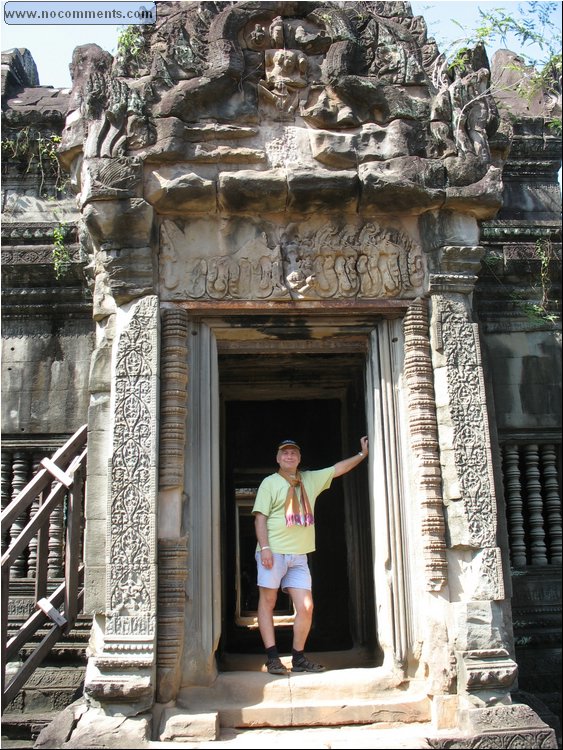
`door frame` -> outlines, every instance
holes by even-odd
[[[382,671],[400,681],[404,677],[411,640],[409,613],[411,598],[404,554],[406,529],[403,519],[409,485],[408,429],[405,398],[402,392],[404,345],[401,318],[386,319],[375,313],[352,315],[348,309],[346,316],[337,315],[302,318],[309,330],[312,323],[318,336],[300,340],[293,330],[291,346],[294,351],[366,351],[366,419],[370,442],[369,473],[372,555],[376,636],[383,653]],[[200,314],[191,315],[188,328],[188,415],[185,488],[188,499],[184,521],[189,537],[189,575],[183,677],[183,684],[210,684],[217,676],[216,654],[221,636],[222,610],[220,416],[219,373],[219,351],[273,351],[284,343],[277,329],[273,332],[248,315],[241,319],[220,315]],[[281,314],[277,321],[270,315],[282,332],[292,328]]]

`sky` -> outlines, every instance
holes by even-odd
[[[71,86],[69,67],[74,47],[87,43],[96,43],[112,54],[116,54],[118,34],[125,27],[121,25],[38,25],[34,26],[7,24],[2,13],[0,42],[2,51],[17,47],[28,47],[37,65],[41,85],[53,86],[57,88],[66,88]],[[486,0],[479,2],[472,0],[430,0],[423,2],[412,2],[413,15],[424,15],[431,36],[435,37],[443,51],[447,44],[464,36],[464,32],[456,23],[469,30],[474,28],[479,18],[478,8],[485,9],[501,8],[508,13],[514,13],[519,6],[527,3]],[[520,45],[515,41],[507,45],[515,52],[521,52]],[[556,15],[557,23],[561,29],[561,16],[559,11]],[[7,2],[2,0],[3,12]],[[115,3],[105,2],[110,8]],[[68,0],[69,7],[73,5],[72,0]],[[38,4],[30,1],[29,6]],[[496,50],[490,49],[489,56]]]

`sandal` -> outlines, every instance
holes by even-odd
[[[286,675],[288,671],[279,658],[267,659],[265,666],[268,672],[268,673],[276,675]]]
[[[302,658],[293,663],[292,672],[311,672],[316,673],[325,671],[326,668],[322,665],[312,662],[305,657]]]

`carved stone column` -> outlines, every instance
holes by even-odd
[[[429,256],[432,315],[432,340],[439,436],[448,545],[450,597],[455,614],[454,640],[452,647],[457,658],[460,707],[481,707],[510,702],[509,692],[518,670],[510,655],[512,639],[505,597],[500,549],[496,545],[497,509],[478,328],[472,320],[471,295],[483,249],[478,246],[448,246],[440,248]]]
[[[187,360],[188,349],[187,344],[188,316],[186,311],[180,307],[162,310],[162,353],[161,404],[160,415],[161,419],[159,480],[160,488],[164,489],[178,487],[182,488],[184,481],[184,461],[186,436],[187,390],[188,373]]]
[[[163,704],[176,698],[181,679],[182,664],[181,660],[184,642],[184,622],[188,560],[187,538],[183,537],[176,539],[159,539],[158,557],[159,565],[158,598],[158,638],[157,683],[156,699]]]
[[[551,444],[542,445],[541,454],[545,496],[544,510],[548,535],[549,557],[552,565],[562,564],[562,531],[561,500],[557,475],[557,457],[556,446]]]
[[[112,373],[113,440],[109,471],[109,489],[107,531],[106,617],[98,619],[94,642],[94,654],[88,664],[85,688],[86,693],[97,700],[125,703],[124,713],[136,713],[151,706],[154,701],[156,653],[157,571],[156,513],[158,456],[159,332],[159,311],[157,298],[149,295],[118,314],[118,336]]]
[[[162,310],[161,357],[160,449],[159,472],[159,533],[158,546],[159,568],[158,595],[157,699],[161,704],[175,699],[181,682],[182,660],[185,636],[186,583],[188,570],[188,536],[182,536],[182,517],[184,498],[184,480],[187,412],[188,354],[188,314],[183,308],[167,308]]]
[[[12,480],[12,500],[15,499],[28,482],[30,469],[30,458],[25,450],[14,451],[13,458],[12,469],[13,473]],[[24,550],[16,559],[11,570],[11,576],[15,578],[27,578],[27,551]],[[16,519],[13,523],[10,529],[10,543],[17,539],[25,527],[28,520],[29,511],[25,511],[23,515]]]
[[[505,485],[507,496],[507,510],[510,545],[511,562],[514,567],[526,566],[526,550],[522,492],[520,477],[518,446],[511,444],[506,444],[503,448],[503,462]]]
[[[405,361],[404,368],[409,408],[409,430],[410,444],[416,466],[418,498],[421,508],[421,529],[424,558],[426,590],[439,592],[447,582],[447,564],[445,548],[445,528],[443,511],[442,482],[438,447],[436,409],[429,336],[428,302],[420,298],[411,303],[404,320],[405,342]]]

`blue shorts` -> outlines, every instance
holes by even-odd
[[[258,574],[257,579],[258,586],[278,590],[281,586],[282,592],[287,592],[288,588],[302,589],[311,591],[312,587],[312,581],[306,554],[295,555],[291,554],[273,553],[273,557],[274,563],[272,569],[266,569],[261,563],[260,552],[256,552],[256,557]]]

